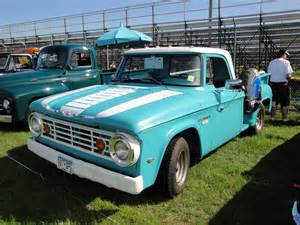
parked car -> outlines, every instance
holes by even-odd
[[[40,52],[37,63],[37,67],[35,70],[23,72],[19,72],[17,76],[12,76],[8,74],[3,74],[0,78],[0,119],[12,122],[27,121],[27,117],[29,113],[29,104],[35,100],[50,95],[93,85],[98,85],[102,83],[100,72],[97,66],[95,50],[93,48],[81,45],[73,44],[67,45],[59,45],[44,47]],[[74,91],[75,93],[79,91]]]
[[[164,48],[160,47],[131,50],[126,52],[113,82],[107,85],[91,86],[89,88],[41,99],[31,104],[31,114],[29,118],[29,126],[33,137],[28,140],[28,149],[39,156],[51,162],[65,172],[79,176],[131,194],[137,194],[151,186],[156,182],[168,196],[174,196],[181,192],[186,184],[190,161],[198,160],[247,129],[255,133],[259,133],[263,126],[265,110],[270,110],[272,93],[268,83],[269,74],[258,74],[257,79],[261,80],[255,96],[249,98],[242,81],[236,79],[231,57],[227,51],[213,48],[175,47]]]
[[[13,73],[23,71],[30,70],[34,69],[35,65],[34,60],[34,55],[27,53],[0,53],[0,76],[1,76],[7,73]]]

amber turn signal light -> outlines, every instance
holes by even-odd
[[[105,149],[105,145],[106,146],[104,141],[101,139],[97,139],[96,141],[96,145],[97,149],[101,152]]]
[[[45,134],[49,134],[51,130],[50,126],[46,124],[44,124],[43,129],[43,133]]]

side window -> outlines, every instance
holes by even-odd
[[[230,76],[228,68],[226,63],[224,59],[217,57],[210,57],[208,58],[207,59],[207,66],[206,64],[207,73],[206,80],[207,84],[212,84],[217,88],[226,86],[225,85],[226,80],[230,79]]]
[[[91,66],[91,60],[90,53],[87,51],[75,51],[77,52],[73,52],[71,58],[71,65],[72,69],[78,68],[82,67]]]
[[[32,62],[29,56],[13,56],[14,64],[15,62],[16,69],[30,69],[32,66]]]

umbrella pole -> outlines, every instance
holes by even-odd
[[[109,47],[107,44],[106,53],[106,58],[107,66],[107,70],[109,70]]]

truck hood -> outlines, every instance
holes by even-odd
[[[36,111],[45,112],[56,117],[75,122],[121,130],[129,130],[135,133],[138,133],[143,130],[174,119],[190,113],[199,109],[201,102],[201,98],[199,98],[199,88],[189,87],[168,87],[155,85],[151,86],[118,85],[99,85],[60,94],[49,97],[39,100],[31,105],[31,110]],[[195,96],[198,92],[198,97]]]
[[[37,81],[44,78],[49,76],[50,75],[61,73],[61,69],[52,69],[50,70],[43,69],[39,70],[32,70],[20,72],[10,73],[0,73],[0,90],[6,90],[10,91],[13,87],[18,86],[23,86],[32,84],[32,80],[34,79]]]

